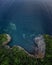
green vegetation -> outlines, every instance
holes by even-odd
[[[24,50],[21,50],[17,47],[13,47],[12,49],[8,49],[3,46],[1,47],[0,48],[0,65],[36,65],[37,62],[36,59],[30,57],[26,54]]]
[[[42,59],[36,59],[36,58],[33,58],[27,55],[24,50],[20,49],[19,47],[15,46],[12,47],[12,49],[11,48],[7,48],[5,46],[3,46],[2,45],[0,46],[0,65],[52,65],[52,36],[49,36],[49,35],[44,35],[45,41],[46,42],[46,55],[45,55],[45,58]],[[2,43],[0,42],[0,43]],[[1,40],[0,40],[1,41]]]
[[[3,42],[7,41],[7,35],[5,34],[0,34],[0,46]]]
[[[44,35],[45,40],[46,44],[46,53],[47,51],[46,56],[47,57],[48,57],[52,58],[52,36],[48,35]]]

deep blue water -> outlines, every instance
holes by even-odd
[[[26,50],[30,52],[31,51],[33,50],[34,43],[33,42],[33,38],[39,35],[40,34],[52,34],[52,20],[51,17],[52,19],[52,14],[50,12],[49,7],[47,12],[46,8],[43,7],[43,5],[45,5],[40,2],[33,2],[35,3],[31,2],[19,2],[13,1],[15,2],[11,1],[8,1],[4,2],[4,0],[0,0],[0,33],[7,33],[11,35],[12,39],[12,41],[8,44],[11,46],[15,45],[19,45],[26,49]]]

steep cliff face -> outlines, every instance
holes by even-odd
[[[35,49],[35,57],[38,58],[43,58],[45,55],[46,43],[45,44],[43,35],[41,35],[39,36],[34,38],[34,42],[35,42],[37,46],[33,49]]]

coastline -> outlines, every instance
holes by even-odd
[[[38,47],[40,47],[41,49],[43,49],[44,45],[41,45],[41,44],[44,44],[42,43],[40,44],[40,46],[39,46],[40,40],[39,39],[40,39],[44,41],[45,38],[46,49],[45,52],[46,52],[45,55],[43,54],[43,56],[42,57],[40,53],[42,53],[42,51],[39,49],[40,51],[37,51],[38,52],[38,54],[34,51],[33,52],[37,54],[33,54],[33,53],[32,54],[25,50],[25,49],[22,47],[21,46],[15,45],[13,47],[11,47],[9,45],[7,45],[11,41],[12,38],[11,37],[9,34],[3,34],[9,36],[7,38],[6,44],[3,45],[3,46],[0,47],[5,48],[5,51],[6,49],[9,50],[10,53],[12,53],[12,54],[14,53],[14,54],[17,54],[18,55],[19,54],[21,56],[21,53],[23,55],[24,54],[26,56],[30,58],[32,58],[37,60],[37,59],[44,59],[46,57],[47,58],[47,57],[52,57],[52,53],[51,52],[49,53],[47,51],[50,48],[49,45],[47,45],[48,44],[50,43],[46,41],[51,41],[52,40],[52,37],[48,35],[42,35],[44,37],[44,39],[42,39],[38,37],[38,40],[39,40]],[[37,42],[37,37],[36,37],[36,42]],[[51,49],[52,49],[52,46],[51,46]],[[47,48],[48,46],[49,48]],[[35,39],[34,40],[35,41]],[[24,57],[22,56],[22,57]],[[5,37],[6,38],[6,37]],[[52,44],[51,45],[52,45]],[[43,47],[42,46],[43,46]],[[35,48],[34,48],[35,49]],[[45,48],[44,48],[45,49]],[[41,51],[41,52],[40,51]]]
[[[43,56],[42,51],[40,52],[41,51],[37,51],[35,52],[34,50],[34,54],[31,54],[28,52],[23,48],[21,46],[15,45],[12,47],[11,47],[8,45],[7,45],[11,40],[12,39],[10,35],[8,34],[6,34],[7,38],[7,41],[3,42],[3,44],[1,44],[7,48],[13,49],[11,48],[16,47],[20,50],[23,50],[27,55],[33,58],[44,58],[44,54]],[[42,37],[41,35],[39,39],[41,38]],[[35,53],[38,52],[38,54]],[[38,38],[38,37],[37,36],[37,38]],[[35,37],[35,39],[36,39],[36,38]],[[34,41],[35,43],[35,40]],[[40,41],[41,40],[39,40],[39,41]],[[38,44],[39,44],[39,43],[38,42]],[[35,49],[36,51],[36,48]]]
[[[12,39],[10,35],[8,34],[6,34],[7,38],[7,41],[3,42],[2,45],[6,47],[4,48],[11,49],[14,47],[16,47],[20,50],[23,50],[27,55],[33,58],[34,58],[36,57],[32,54],[31,54],[28,52],[23,48],[21,46],[15,45],[12,47],[11,47],[8,45],[7,45],[11,40]]]
[[[28,53],[25,49],[20,46],[16,45],[18,46],[14,45],[15,46],[11,47],[8,45],[7,45],[11,40],[12,39],[10,35],[9,34],[5,34],[7,37],[7,41],[3,42],[2,45],[3,46],[9,49],[13,49],[11,48],[16,47],[21,51],[22,50],[29,56],[33,58],[34,58],[36,57],[32,54]]]
[[[7,48],[13,49],[11,48],[16,47],[20,50],[23,50],[27,55],[33,58],[44,58],[44,54],[43,56],[42,51],[40,52],[41,51],[37,51],[35,52],[34,50],[34,52],[35,54],[31,54],[28,52],[23,48],[21,46],[15,45],[12,47],[11,47],[8,45],[7,45],[11,40],[12,39],[10,35],[8,34],[6,34],[7,38],[7,41],[6,41],[1,44]],[[41,46],[41,42],[39,46],[41,48],[43,48]],[[42,37],[41,35],[39,39],[41,38]],[[35,53],[37,52],[39,54],[37,54]],[[34,48],[35,50],[37,49],[35,48]],[[38,41],[38,36],[37,39]],[[35,39],[36,39],[36,38],[35,37]],[[35,43],[35,40],[34,41]],[[40,41],[41,40],[39,40],[39,41]],[[42,40],[42,42],[43,42],[43,41]],[[39,43],[38,42],[38,44],[39,44]],[[41,50],[42,49],[40,49],[40,50]]]

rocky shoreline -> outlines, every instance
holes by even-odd
[[[7,41],[3,42],[2,45],[6,45],[11,41],[11,37],[8,33],[7,35],[6,33]]]
[[[6,34],[7,38],[7,41],[3,42],[2,45],[6,47],[4,48],[11,49],[14,47],[16,47],[20,50],[26,51],[24,52],[31,57],[35,57],[35,56],[29,53],[23,48],[22,47],[17,45],[18,46],[14,45],[13,47],[10,47],[8,44],[11,40],[12,39],[10,35],[8,34]]]
[[[34,51],[34,54],[31,54],[25,50],[25,49],[20,46],[16,45],[18,46],[14,45],[13,47],[17,47],[20,51],[21,50],[25,51],[26,54],[28,54],[28,56],[35,58],[44,58],[45,52],[45,44],[44,40],[39,40],[44,38],[42,37],[44,36],[39,36],[41,37],[37,37],[34,39],[34,43],[35,41],[39,47],[37,49],[36,47],[34,48],[36,51]],[[13,49],[8,45],[7,45],[11,40],[12,39],[10,35],[8,34],[6,34],[7,38],[7,41],[3,42],[3,45],[7,48]],[[44,53],[42,53],[42,51],[44,48]],[[41,46],[42,44],[43,41],[43,47]],[[39,43],[37,43],[38,40]],[[37,50],[38,50],[39,51],[37,51]]]
[[[23,65],[25,64],[28,65],[28,64],[30,65],[33,64],[33,65],[37,65],[37,62],[39,65],[41,64],[41,65],[47,64],[46,65],[52,65],[51,60],[48,60],[51,59],[52,56],[52,53],[51,52],[52,52],[52,37],[50,35],[42,35],[42,36],[39,36],[34,38],[34,43],[36,39],[36,44],[39,44],[37,45],[37,48],[34,47],[35,51],[33,51],[34,53],[30,53],[25,50],[24,48],[22,48],[21,46],[15,45],[12,47],[9,46],[8,43],[11,41],[12,38],[10,38],[9,42],[7,40],[9,39],[7,39],[8,37],[6,36],[6,34],[4,34],[4,35],[2,34],[0,35],[0,38],[1,40],[0,41],[1,44],[0,44],[0,61],[2,65],[4,65],[6,63],[6,65],[9,65],[10,62],[13,65],[13,64],[16,65],[17,62],[17,65],[19,65],[18,63],[19,63],[20,60],[20,65]],[[1,41],[5,42],[4,41],[7,41],[7,44],[4,45],[2,45]],[[43,58],[40,53],[42,53],[43,54]],[[44,47],[44,44],[46,44],[46,47]],[[46,54],[44,55],[44,52],[46,52]],[[43,53],[42,53],[42,50],[43,50]],[[48,63],[46,64],[46,62]],[[11,36],[8,34],[11,37]],[[35,50],[38,49],[38,50]],[[42,36],[44,36],[42,37]],[[37,40],[37,39],[39,39]],[[45,43],[44,42],[45,41]],[[37,43],[37,42],[39,42]],[[40,43],[41,42],[41,44]],[[45,50],[46,49],[46,51]],[[40,50],[38,51],[38,50]],[[35,51],[37,51],[35,52]],[[48,59],[48,58],[50,58]],[[13,61],[11,62],[11,61]],[[3,63],[3,62],[5,62]],[[44,37],[44,38],[43,38]],[[42,42],[43,41],[43,42]],[[43,44],[43,45],[42,44]],[[37,53],[38,52],[38,53]],[[48,53],[49,52],[49,53]],[[24,61],[25,61],[25,62]],[[50,64],[49,64],[50,63]]]

